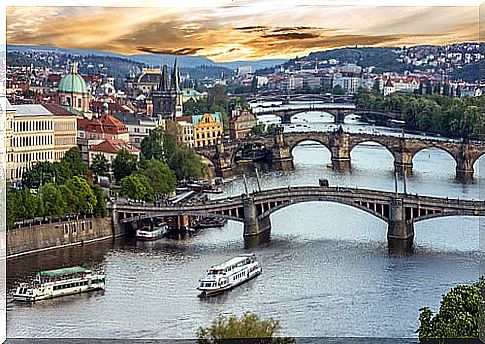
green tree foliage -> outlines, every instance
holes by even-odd
[[[485,306],[482,295],[482,291],[485,285],[483,279],[480,282],[472,285],[460,285],[453,288],[447,293],[443,295],[440,307],[436,315],[427,307],[421,308],[419,317],[420,325],[417,331],[420,340],[433,339],[458,338],[478,338],[479,334],[480,314],[480,309]]]
[[[98,185],[94,185],[93,187],[93,191],[96,198],[96,204],[94,207],[94,214],[98,216],[105,217],[108,215],[107,212],[104,195],[102,188]]]
[[[138,159],[136,155],[131,154],[125,150],[124,150],[117,154],[116,158],[112,161],[112,168],[114,176],[116,181],[119,182],[125,177],[129,176],[138,170]]]
[[[172,192],[175,190],[176,182],[175,174],[174,173],[167,164],[156,159],[146,160],[143,165],[143,169],[140,170],[139,174],[146,177],[149,182],[152,188],[154,196],[158,196]]]
[[[151,131],[148,136],[144,138],[141,142],[141,153],[146,159],[150,159],[154,158],[159,160],[163,159],[162,136],[162,132],[160,128],[158,128]]]
[[[88,170],[88,166],[83,162],[82,155],[81,151],[76,147],[75,147],[68,150],[65,154],[61,162],[62,168],[67,178],[70,178],[74,176],[85,176]]]
[[[279,322],[273,319],[263,320],[257,315],[248,312],[240,318],[234,315],[227,318],[219,317],[213,321],[211,325],[207,327],[199,327],[197,333],[198,343],[203,344],[220,344],[228,342],[228,340],[232,343],[237,343],[237,339],[251,338],[255,344],[264,343],[294,343],[294,339],[290,338],[277,338],[276,335],[281,328]]]
[[[95,194],[92,188],[84,177],[75,176],[66,182],[66,186],[69,191],[75,196],[73,207],[75,213],[84,214],[93,214],[95,208],[97,204],[97,199]]]
[[[345,91],[340,85],[335,85],[337,86],[334,86],[332,90],[332,94],[337,95],[345,95],[346,92]]]
[[[181,146],[176,149],[172,155],[168,158],[168,164],[172,170],[174,170],[175,174],[178,179],[197,179],[202,177],[206,174],[206,169],[199,156],[192,150],[184,146]]]
[[[259,123],[257,124],[251,128],[250,134],[253,135],[260,135],[260,136],[265,134],[266,130],[266,128],[265,124],[261,123]]]
[[[146,184],[144,179],[139,176],[135,175],[125,176],[121,181],[121,191],[127,198],[135,200],[142,200],[146,199],[150,197],[150,190],[147,189]]]
[[[394,93],[385,97],[380,95],[375,94],[369,90],[359,89],[355,97],[356,106],[359,108],[377,110],[383,110],[402,113],[406,126],[410,129],[439,132],[466,137],[470,134],[478,134],[480,129],[485,122],[485,96],[460,98],[435,94],[422,96],[418,94],[404,94]]]
[[[93,173],[94,175],[101,176],[109,176],[110,168],[110,164],[107,158],[102,154],[96,154],[93,159],[93,161],[90,167],[90,169]]]
[[[59,187],[59,186],[53,183],[47,183],[42,186],[39,191],[40,198],[42,203],[43,215],[46,216],[60,216],[64,215],[67,211],[67,204]]]

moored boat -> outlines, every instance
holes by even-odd
[[[200,280],[199,286],[197,289],[201,292],[199,296],[203,297],[210,296],[233,288],[255,277],[261,273],[262,269],[254,254],[243,254],[219,265],[211,267],[208,271],[207,276]]]
[[[198,228],[207,228],[222,227],[227,223],[227,219],[221,218],[207,218],[198,222],[196,226]]]
[[[152,227],[146,226],[142,227],[142,228],[137,230],[135,236],[136,240],[156,240],[163,237],[167,232],[168,231],[168,227],[165,223],[161,224],[162,225]]]
[[[29,283],[22,283],[16,290],[13,295],[14,300],[19,301],[33,302],[46,299],[67,295],[76,294],[88,291],[96,290],[105,288],[105,275],[97,273],[79,266],[75,266],[56,270],[42,271],[37,274],[35,279]]]

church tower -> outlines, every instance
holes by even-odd
[[[158,89],[152,92],[153,114],[155,115],[159,115],[164,119],[175,120],[175,117],[182,116],[183,104],[182,97],[182,93],[179,87],[180,81],[180,75],[176,59],[175,61],[172,74],[169,78],[168,67],[164,65],[161,72],[161,76]]]

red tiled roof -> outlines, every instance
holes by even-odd
[[[94,151],[107,153],[116,154],[124,150],[128,151],[130,153],[138,153],[141,151],[132,145],[122,140],[106,140],[90,148],[90,151]]]
[[[177,117],[175,118],[177,122],[182,121],[184,121],[192,123],[192,116],[188,115],[183,116]]]
[[[75,116],[75,115],[64,108],[56,104],[52,104],[51,103],[47,104],[43,104],[43,107],[47,109],[50,112],[55,115],[66,116]]]
[[[128,133],[128,129],[124,124],[114,117],[110,115],[103,114],[100,118],[94,118],[90,120],[85,118],[80,119],[79,118],[77,122],[78,130],[81,130],[89,132],[103,133],[108,134],[115,135]]]

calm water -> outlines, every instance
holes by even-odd
[[[430,220],[415,224],[415,252],[411,255],[389,255],[387,247],[386,224],[362,211],[344,205],[329,203],[308,203],[291,206],[272,215],[272,231],[270,241],[256,247],[244,248],[241,223],[229,222],[224,229],[206,229],[189,238],[179,241],[163,239],[154,243],[138,243],[122,239],[115,242],[105,242],[30,256],[8,262],[8,285],[11,289],[20,281],[28,279],[35,271],[76,264],[103,269],[107,276],[107,291],[77,295],[41,302],[32,306],[7,302],[7,330],[10,337],[182,338],[194,338],[198,326],[209,324],[218,315],[240,314],[250,311],[280,320],[285,335],[306,336],[414,337],[418,322],[419,308],[425,305],[437,309],[442,294],[455,284],[473,282],[478,278],[480,268],[479,219],[471,217],[454,217]],[[288,173],[279,172],[263,174],[261,183],[263,188],[293,185],[317,185],[319,178],[328,178],[331,184],[390,190],[394,189],[392,156],[384,147],[372,144],[361,144],[352,151],[352,173],[342,175],[325,168],[331,158],[325,147],[308,142],[294,148],[295,170]],[[473,184],[464,185],[453,182],[455,165],[453,159],[444,152],[430,149],[421,152],[414,158],[414,173],[408,181],[408,192],[432,195],[476,199],[484,199],[479,193],[480,178]],[[198,299],[195,287],[207,268],[243,252],[256,252],[263,267],[263,275],[225,294],[209,299]],[[325,130],[331,126],[331,117],[324,114],[299,115],[286,130],[309,129]],[[227,195],[241,194],[244,188],[241,179],[236,179],[224,186]],[[344,129],[355,131],[386,131],[382,128],[369,128],[349,119]],[[249,179],[250,188],[256,188],[256,180],[252,175]]]

